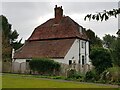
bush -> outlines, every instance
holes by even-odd
[[[74,69],[69,69],[67,72],[67,78],[74,78],[74,76],[76,72],[76,70]]]
[[[90,53],[90,57],[93,65],[94,65],[97,72],[98,73],[100,74],[101,73],[106,69],[112,67],[112,59],[110,51],[107,49],[102,48],[98,47],[100,48],[92,48],[91,52]]]
[[[99,76],[96,72],[95,70],[90,70],[92,71],[88,71],[85,75],[85,79],[84,77],[85,81],[92,82],[96,81],[99,77]]]
[[[62,76],[55,76],[51,77],[51,79],[64,79],[64,77]]]
[[[67,72],[67,79],[65,80],[76,80],[83,81],[83,75],[75,70],[76,69],[69,69]]]
[[[119,70],[120,72],[120,67],[113,67],[109,68],[102,73],[101,76],[100,81],[104,81],[106,83],[120,83],[120,74]]]
[[[54,71],[59,71],[60,68],[60,64],[59,63],[47,58],[35,58],[33,59],[29,62],[29,63],[31,70],[36,71],[37,71],[41,74],[53,74],[56,72]]]

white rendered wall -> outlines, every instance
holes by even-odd
[[[86,56],[86,62],[87,64],[91,63],[89,61],[89,42],[87,41],[76,39],[73,44],[72,46],[66,55],[64,59],[65,60],[61,60],[64,61],[61,63],[69,64],[69,60],[74,60],[72,62],[75,60],[77,64],[79,61],[79,40],[80,42],[80,61],[81,59],[80,64],[82,64],[82,54],[83,56]],[[82,42],[86,43],[87,44],[83,44],[86,45],[86,52],[85,51],[85,46],[84,47],[83,49],[82,47]],[[86,53],[87,54],[86,55],[84,54]]]
[[[26,59],[15,59],[14,63],[15,62],[22,63],[22,62],[26,62]]]
[[[80,40],[76,39],[70,49],[66,55],[64,59],[65,59],[65,64],[69,64],[69,60],[76,60],[76,63],[78,63],[79,57],[79,41]]]
[[[66,62],[64,58],[62,59],[52,59],[55,61],[59,63],[65,63],[66,65]]]

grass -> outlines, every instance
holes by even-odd
[[[2,87],[2,74],[0,72],[0,90]]]
[[[76,82],[72,82],[60,80],[47,79],[36,77],[35,77],[32,75],[27,75],[11,74],[3,74],[2,79],[2,88],[113,88],[112,86],[102,85],[96,84],[84,83]]]

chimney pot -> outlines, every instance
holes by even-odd
[[[57,8],[57,5],[55,5],[55,8]]]
[[[63,16],[63,10],[61,5],[61,7],[57,7],[57,6],[56,4],[54,9],[55,13],[55,23],[58,23],[61,19]]]

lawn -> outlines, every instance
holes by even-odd
[[[46,79],[42,78],[35,77],[31,75],[32,76],[28,75],[24,75],[12,74],[3,74],[2,77],[2,88],[113,88],[113,86],[110,86],[98,84],[83,83],[77,82],[72,82],[61,80]]]

